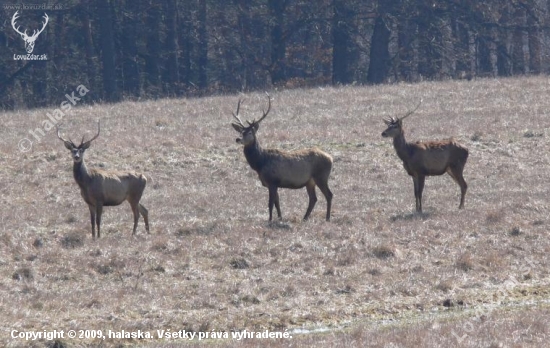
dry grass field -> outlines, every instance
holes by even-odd
[[[334,156],[333,171],[329,183],[334,194],[332,220],[325,223],[325,200],[318,190],[319,199],[309,222],[301,222],[308,201],[306,190],[280,190],[283,219],[268,224],[268,193],[247,163],[230,124],[239,95],[75,107],[64,114],[62,134],[75,140],[95,135],[97,119],[101,119],[102,133],[86,153],[87,166],[143,172],[149,181],[141,202],[150,210],[151,234],[147,235],[141,219],[136,236],[132,236],[132,216],[129,204],[104,209],[101,239],[92,240],[88,209],[72,176],[72,157],[49,127],[27,153],[17,147],[22,138],[36,139],[28,132],[42,127],[52,109],[0,113],[0,187],[2,205],[0,231],[0,346],[55,346],[44,339],[32,342],[11,338],[11,332],[58,330],[146,331],[156,335],[158,330],[209,332],[273,331],[291,333],[292,339],[214,340],[216,346],[249,347],[321,346],[352,347],[542,347],[550,338],[550,237],[550,78],[544,77],[469,81],[272,91],[273,107],[257,134],[262,146],[289,149],[317,146]],[[426,179],[422,214],[414,213],[413,184],[395,153],[390,139],[382,138],[383,118],[405,115],[422,97],[423,105],[404,122],[408,141],[453,137],[471,150],[464,175],[469,187],[464,210],[458,210],[460,189],[448,175]],[[120,346],[169,347],[187,344],[184,339],[63,339],[56,346]],[[244,119],[258,118],[266,102],[263,93],[247,94],[240,113]]]

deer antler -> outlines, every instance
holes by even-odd
[[[45,20],[45,22],[42,22],[43,26],[40,30],[34,30],[32,35],[30,36],[26,35],[27,29],[23,32],[19,31],[19,26],[16,27],[16,21],[19,17],[18,16],[18,11],[15,11],[17,12],[13,15],[11,23],[14,30],[18,33],[23,37],[31,40],[36,38],[39,34],[43,32],[46,26],[49,21],[49,17],[45,12],[43,17]]]
[[[56,124],[57,133],[57,137],[65,143],[67,144],[74,145],[72,141],[71,141],[69,137],[69,140],[67,140],[61,137],[60,132],[60,130],[58,124]]]
[[[239,114],[240,106],[242,101],[243,100],[239,99],[236,113],[232,113],[234,118],[236,119],[236,122],[232,123],[233,127],[237,130],[240,131],[236,128],[242,129],[247,128],[242,121],[238,115]],[[271,98],[267,92],[266,93],[266,94],[268,98],[268,107],[267,111],[262,110],[263,114],[261,118],[257,121],[255,119],[251,121],[247,120],[248,125],[250,126],[259,124],[268,114],[270,112],[271,106]]]
[[[27,36],[26,31],[26,29],[24,33],[23,33],[20,31],[19,30],[20,25],[16,27],[16,21],[19,17],[18,16],[18,11],[15,11],[17,12],[13,15],[11,23],[14,30],[19,34],[24,37],[26,37]]]
[[[402,120],[407,117],[414,113],[420,106],[422,102],[422,100],[421,98],[418,104],[414,110],[410,111],[404,116],[399,119]]]
[[[255,119],[251,122],[252,121],[247,121],[249,125],[258,124],[267,116],[270,111],[271,107],[271,98],[270,96],[267,92],[265,93],[268,98],[268,107],[267,111],[265,111],[262,109],[263,114],[261,118],[257,121]]]
[[[239,99],[237,107],[236,113],[232,113],[233,117],[235,118],[237,122],[233,123],[233,125],[241,129],[246,128],[243,123],[239,116],[238,116],[240,108],[241,102],[242,104],[242,99]]]
[[[258,121],[254,121],[255,123],[259,123],[267,116],[270,111],[271,107],[271,99],[270,95],[266,92],[266,95],[268,99],[268,107],[267,111],[263,111],[263,109],[262,108],[263,115]]]
[[[35,29],[33,32],[33,36],[32,34],[31,38],[35,38],[42,32],[43,32],[49,20],[49,18],[47,14],[45,12],[44,15],[45,16],[41,17],[45,19],[45,22],[41,22],[43,23],[43,26],[37,33]]]
[[[83,138],[82,143],[81,141],[81,145],[84,144],[84,145],[89,146],[93,140],[94,141],[100,134],[100,120],[98,120],[98,131],[97,135],[96,135],[91,139],[84,143],[83,144],[84,137]]]

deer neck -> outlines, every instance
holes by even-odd
[[[405,138],[404,133],[405,132],[401,132],[399,135],[393,138],[393,144],[397,154],[400,159],[405,162],[409,160],[410,156],[410,147]]]
[[[254,171],[259,171],[263,166],[265,162],[265,158],[263,150],[257,140],[256,140],[250,144],[244,146],[244,153],[248,163]]]
[[[91,179],[90,174],[87,167],[84,162],[84,160],[83,160],[79,162],[74,162],[73,170],[73,174],[74,178],[78,185],[82,188],[86,186],[87,184]]]

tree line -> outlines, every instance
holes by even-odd
[[[19,2],[6,0],[0,11],[4,24],[0,32],[1,59],[0,64],[0,106],[5,109],[41,107],[58,104],[64,93],[84,84],[90,91],[87,101],[112,102],[153,98],[204,95],[275,88],[289,88],[333,84],[376,84],[393,82],[506,76],[547,73],[550,69],[549,44],[550,1],[542,0],[197,0],[67,0],[50,3],[43,9],[19,9],[17,24],[30,33],[42,25],[44,13],[50,18],[47,26],[37,39],[33,54],[45,54],[48,60],[21,60],[14,57],[26,54],[23,39],[12,27],[11,22]]]

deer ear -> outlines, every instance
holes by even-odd
[[[231,124],[232,126],[237,132],[242,133],[242,129],[243,130],[241,126],[237,124],[233,123]]]
[[[255,132],[258,131],[259,127],[260,124],[255,122],[253,125],[253,128]]]
[[[91,142],[86,142],[80,145],[81,149],[85,150],[89,148],[91,144]]]
[[[74,146],[73,145],[72,143],[68,141],[64,141],[64,143],[65,147],[69,150],[72,150]]]

